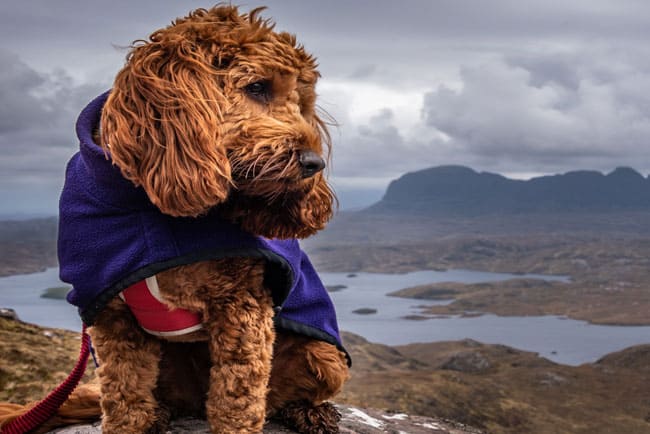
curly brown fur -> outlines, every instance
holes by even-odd
[[[104,107],[97,139],[123,176],[144,189],[151,202],[166,214],[177,217],[197,217],[213,211],[253,234],[270,238],[304,238],[322,229],[331,216],[336,199],[322,171],[330,146],[326,124],[317,112],[315,86],[319,76],[314,58],[290,34],[275,32],[272,23],[259,17],[263,7],[242,15],[234,6],[222,6],[197,10],[150,35],[148,40],[135,41]],[[249,433],[261,431],[266,415],[283,414],[285,421],[306,433],[336,432],[336,411],[322,402],[338,393],[349,373],[344,355],[332,345],[293,334],[280,333],[275,345],[271,291],[263,285],[264,263],[259,259],[233,258],[202,262],[170,269],[157,275],[160,292],[169,308],[181,308],[202,314],[204,329],[179,339],[161,339],[143,332],[122,300],[115,298],[99,316],[91,331],[102,365],[99,371],[103,433],[163,433],[170,418],[181,416],[206,417],[213,433]],[[85,394],[95,400],[95,414],[79,405],[78,417],[96,415],[97,391],[84,386],[75,392],[69,402]],[[305,155],[315,163],[307,167]],[[67,417],[75,417],[75,406]]]
[[[272,238],[303,238],[321,229],[331,216],[335,197],[321,172],[306,174],[300,158],[305,151],[322,156],[325,147],[329,150],[329,137],[325,124],[315,109],[316,60],[300,46],[292,35],[274,32],[270,22],[259,17],[261,8],[244,15],[232,6],[220,6],[208,10],[200,9],[153,33],[148,40],[135,43],[104,107],[101,125],[101,144],[126,178],[143,187],[150,199],[162,212],[175,216],[198,216],[215,207],[223,218],[238,223],[245,231]],[[233,264],[201,264],[170,270],[167,277],[174,276],[175,284],[166,285],[164,272],[160,277],[161,291],[171,307],[180,307],[202,313],[208,336],[211,364],[206,414],[214,432],[259,430],[266,414],[265,398],[268,384],[273,337],[271,301],[260,280],[253,285],[252,274],[238,268],[239,276],[248,276],[249,280],[231,286],[224,280]],[[260,275],[263,265],[259,264],[252,268]],[[176,401],[169,407],[180,408]]]
[[[201,311],[208,338],[208,352],[211,362],[206,409],[206,414],[213,432],[257,432],[261,430],[265,417],[265,402],[269,379],[274,338],[272,303],[270,293],[263,285],[264,265],[261,259],[230,258],[197,263],[172,269],[157,275],[161,293],[171,306]]]
[[[298,154],[307,150],[323,154],[323,143],[329,150],[329,135],[315,108],[315,85],[319,76],[315,59],[297,44],[294,35],[274,32],[272,23],[259,17],[262,8],[240,15],[236,7],[220,6],[208,10],[200,9],[151,35],[149,41],[137,41],[129,54],[125,68],[117,75],[114,87],[103,110],[101,129],[102,145],[126,178],[143,187],[151,200],[162,212],[175,216],[197,216],[224,202],[235,192],[238,199],[231,199],[223,210],[225,217],[239,222],[244,229],[260,235],[287,238],[308,236],[322,228],[331,215],[334,196],[321,172],[309,178],[303,176]]]
[[[160,342],[161,350],[160,374],[155,393],[159,404],[172,416],[204,416],[204,394],[208,391],[207,414],[213,432],[258,432],[263,424],[266,414],[279,414],[282,420],[303,432],[337,432],[330,429],[337,424],[336,414],[323,401],[337,394],[349,376],[345,355],[333,345],[288,332],[280,332],[274,349],[274,338],[270,296],[263,286],[263,261],[237,258],[201,262],[168,270],[158,275],[160,291],[171,307],[188,308],[203,313],[209,339],[208,346],[202,345],[203,335],[194,335],[198,342],[162,342],[139,331],[128,330],[129,335],[118,335],[122,328],[107,324],[106,330],[117,333],[111,338],[143,347],[142,339]],[[117,298],[101,317],[112,321],[126,306]],[[141,361],[152,355],[132,350],[128,361]],[[101,358],[106,351],[104,341],[96,339],[97,351]],[[99,377],[111,386],[119,382],[114,378],[105,378],[103,367]],[[103,390],[102,399],[123,400],[129,397],[114,397]],[[164,425],[164,421],[148,419],[152,423],[147,429]],[[147,407],[154,414],[167,414],[158,407]],[[142,384],[127,384],[127,389],[142,390]],[[103,321],[98,321],[93,330],[103,329]],[[105,431],[111,426],[105,417],[103,424]],[[125,357],[119,357],[119,364],[127,364]],[[131,364],[128,369],[137,369],[137,364]],[[270,362],[273,352],[273,368]]]
[[[154,424],[151,415],[156,413],[157,405],[153,393],[158,377],[158,362],[160,358],[160,342],[140,328],[124,302],[116,298],[106,308],[98,318],[97,322],[89,331],[101,362],[98,371],[101,387],[102,429],[106,433],[119,432],[130,434],[145,432]]]
[[[288,404],[278,412],[275,418],[281,421],[287,426],[292,428],[300,433],[313,434],[333,434],[339,432],[338,423],[341,419],[341,415],[337,409],[330,403],[326,402],[318,405],[315,405],[309,401],[296,401]]]
[[[324,342],[312,340],[306,337],[288,332],[278,332],[275,350],[267,403],[269,414],[299,432],[313,434],[337,433],[340,415],[334,406],[324,401],[338,394],[349,376],[345,354],[333,346]]]
[[[279,330],[274,351],[273,362],[268,400],[268,414],[273,414],[289,403],[299,401],[308,401],[317,405],[334,396],[339,392],[349,377],[349,373],[345,354],[332,345],[290,332]]]

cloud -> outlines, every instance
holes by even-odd
[[[509,167],[527,167],[534,170],[544,169],[552,171],[585,167],[611,171],[613,164],[645,168],[650,167],[650,154],[639,151],[650,141],[650,67],[634,59],[646,59],[648,54],[643,48],[633,54],[629,51],[625,54],[617,53],[609,47],[596,47],[581,52],[539,54],[504,57],[476,66],[460,68],[461,86],[457,90],[442,85],[425,95],[423,111],[426,124],[442,131],[465,153],[476,156],[481,165],[502,170]]]
[[[100,91],[101,85],[78,85],[62,70],[45,73],[38,72],[26,64],[15,54],[5,51],[0,51],[0,150],[0,181],[3,187],[0,196],[4,204],[12,204],[32,202],[37,207],[46,202],[50,208],[54,209],[62,183],[65,164],[77,148],[74,130],[75,119],[81,108]]]
[[[32,93],[46,82],[44,77],[24,64],[17,56],[7,52],[0,51],[0,97],[3,103],[0,107],[0,135],[27,128],[34,124],[39,124],[50,116],[47,109],[40,105],[35,103],[36,99]]]
[[[577,71],[572,56],[564,53],[553,53],[540,56],[533,56],[529,54],[521,54],[509,56],[505,58],[506,64],[513,68],[521,68],[526,70],[529,74],[529,84],[534,87],[539,88],[550,85],[558,85],[577,92],[580,82],[580,78]]]
[[[364,80],[369,78],[373,76],[377,71],[377,65],[371,64],[360,64],[348,77],[353,80]]]
[[[573,2],[496,0],[487,8],[478,8],[474,2],[451,0],[412,0],[407,5],[387,0],[344,2],[305,2],[298,0],[267,0],[269,9],[262,14],[275,20],[279,29],[296,33],[300,42],[318,57],[323,78],[319,83],[320,103],[341,125],[334,129],[333,180],[343,188],[376,192],[401,173],[439,164],[463,164],[496,172],[547,173],[582,168],[609,171],[617,165],[630,165],[646,173],[650,170],[648,151],[650,100],[650,49],[646,48],[650,35],[647,19],[650,3],[640,0],[577,0]],[[66,159],[75,151],[74,118],[89,99],[106,88],[123,63],[126,50],[119,49],[186,14],[190,9],[207,6],[201,1],[148,0],[138,1],[114,0],[109,8],[98,0],[60,0],[54,9],[48,0],[25,1],[0,3],[0,99],[0,178],[4,191],[11,191],[14,197],[36,197],[39,188],[55,200]],[[9,193],[0,193],[2,202]]]
[[[401,122],[392,108],[384,107],[374,112],[366,118],[342,127],[344,130],[334,150],[333,157],[335,180],[338,184],[347,188],[372,189],[385,188],[389,181],[408,171],[439,164],[445,164],[452,160],[453,150],[449,149],[443,137],[436,130],[417,121],[407,124]],[[413,109],[418,110],[422,103]]]

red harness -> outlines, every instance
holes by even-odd
[[[156,336],[177,336],[201,329],[202,325],[200,315],[183,309],[170,309],[164,302],[160,294],[156,278],[152,276],[125,289],[119,296],[125,301],[144,330]],[[80,357],[73,371],[66,380],[45,398],[22,415],[9,422],[0,429],[3,434],[22,434],[37,428],[54,415],[59,407],[63,404],[77,385],[84,373],[90,350],[90,340],[84,324],[82,335]]]
[[[170,309],[159,292],[156,276],[152,276],[125,289],[119,295],[127,304],[143,329],[150,334],[163,337],[187,334],[202,328],[201,315],[184,309]]]

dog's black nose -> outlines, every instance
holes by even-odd
[[[299,151],[299,162],[301,166],[303,178],[308,178],[313,176],[317,173],[324,169],[326,165],[325,161],[316,153],[309,150]]]

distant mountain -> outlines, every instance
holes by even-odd
[[[47,267],[57,266],[57,258],[56,244],[57,236],[57,219],[53,217],[44,219],[22,220],[0,220],[0,276],[4,276],[42,271]]]
[[[527,181],[509,179],[501,175],[484,172],[480,173],[464,166],[440,166],[406,174],[391,182],[383,198],[377,203],[368,208],[369,212],[393,213],[458,215],[468,216],[487,214],[519,214],[553,212],[598,212],[650,210],[650,178],[646,178],[631,168],[618,168],[606,175],[596,171],[575,171],[560,175],[538,177]]]

